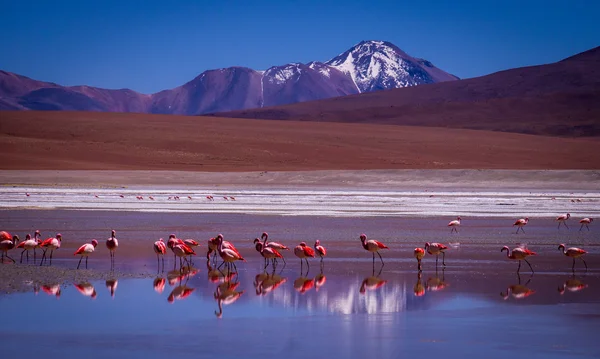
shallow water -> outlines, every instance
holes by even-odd
[[[383,267],[366,262],[325,262],[322,273],[317,262],[313,262],[308,275],[301,275],[298,263],[290,263],[274,272],[263,273],[261,260],[239,264],[241,274],[227,280],[219,273],[198,263],[198,272],[178,277],[178,271],[162,273],[155,278],[139,279],[123,279],[113,282],[99,281],[62,285],[59,297],[49,282],[46,287],[32,286],[32,292],[0,296],[3,317],[0,326],[4,357],[37,356],[56,358],[128,356],[159,358],[175,354],[190,354],[201,357],[232,357],[255,358],[266,356],[300,357],[317,356],[397,358],[400,352],[406,355],[443,355],[447,357],[503,357],[510,355],[545,358],[598,357],[600,350],[595,342],[600,322],[600,278],[595,273],[521,273],[520,277],[511,271],[481,273],[454,269],[404,272],[396,270],[389,263]],[[240,292],[239,298],[228,302]]]

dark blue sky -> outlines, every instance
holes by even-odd
[[[427,59],[439,67],[462,78],[478,76],[508,68],[552,62],[600,45],[600,1],[511,1],[437,1],[310,1],[176,1],[126,1],[0,0],[0,69],[18,73],[37,79],[67,85],[84,84],[107,88],[129,88],[146,93],[179,86],[206,70],[237,65],[259,70],[289,62],[326,61],[361,41],[373,39],[390,41],[411,55]]]

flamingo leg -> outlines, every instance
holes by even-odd
[[[236,275],[238,272],[237,267],[235,263],[235,262],[230,263],[232,264],[235,270]]]
[[[164,273],[164,254],[162,257],[162,270]]]
[[[567,226],[566,222],[563,222],[564,226],[568,229],[569,229],[568,224]]]
[[[308,261],[307,258],[304,258],[307,264],[307,274],[310,269],[310,266]]]
[[[521,260],[518,261],[519,265],[518,263],[518,268],[517,273],[519,273],[521,265]]]
[[[160,262],[158,252],[157,255],[157,273],[160,269]]]
[[[528,259],[524,259],[525,261],[529,266],[532,273],[534,273],[534,271],[532,267],[528,261],[526,260]]]
[[[42,257],[41,260],[40,265],[41,267],[46,257],[46,248],[45,250],[44,248]]]
[[[587,263],[585,261],[581,256],[580,258],[583,262],[585,266],[587,272],[588,266],[587,268]]]
[[[381,261],[383,267],[384,263],[382,257],[379,253],[380,252],[376,252],[378,255]]]
[[[77,269],[79,269],[83,256],[82,257],[81,255],[80,260],[78,264]]]
[[[21,263],[22,263],[23,255],[26,250],[25,248],[21,253],[20,262]]]
[[[16,261],[8,255],[8,253],[5,254],[5,255],[8,259],[12,260],[13,263],[16,263]]]
[[[53,250],[51,250],[50,257],[50,266],[52,264]]]
[[[445,261],[445,252],[442,252],[443,258],[443,266],[446,266]]]
[[[418,270],[420,273],[422,269],[420,268],[422,268],[421,265],[421,261],[422,260],[418,259]]]
[[[88,269],[88,258],[86,255],[86,269]]]
[[[585,224],[582,224],[579,231],[581,231],[584,225]]]
[[[36,261],[36,251],[34,247],[34,265]]]
[[[28,255],[29,253],[28,249],[26,254],[27,260],[27,264],[29,260]]]
[[[575,258],[573,258],[572,265],[572,270],[574,273],[575,262]]]
[[[372,253],[373,261],[373,269],[374,267],[374,263],[375,259],[374,254],[375,256],[375,252]]]
[[[439,255],[436,255],[436,271],[437,269],[438,263]]]
[[[266,258],[265,259],[265,264],[263,268],[263,270],[267,270],[266,269],[269,264]],[[274,261],[272,263],[273,266],[275,266]]]

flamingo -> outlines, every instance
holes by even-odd
[[[77,290],[83,295],[92,298],[90,299],[95,299],[97,296],[97,294],[94,287],[91,283],[87,282],[81,282],[83,283],[76,284],[74,285]]]
[[[37,239],[37,234],[39,234],[39,230],[36,233],[36,238],[34,239],[33,240],[29,234],[27,234],[25,240],[17,245],[17,248],[23,248],[23,251],[21,253],[20,263],[22,263],[23,255],[26,251],[27,253],[27,264],[28,262],[28,256],[29,250],[33,249],[34,253],[34,264],[36,260],[36,254],[35,249],[41,244],[41,240]]]
[[[562,250],[562,252],[564,255],[573,259],[572,271],[574,271],[575,261],[576,257],[582,260],[587,271],[588,268],[585,260],[581,257],[588,252],[584,250],[576,247],[565,248],[565,244],[561,244],[558,246],[558,250]]]
[[[531,255],[536,255],[536,253],[528,249],[521,248],[519,247],[513,248],[512,253],[510,253],[510,250],[508,246],[504,246],[501,250],[501,252],[505,251],[506,249],[507,253],[507,257],[510,259],[514,260],[518,260],[519,263],[517,273],[520,271],[521,264],[521,260],[523,260],[528,264],[530,268],[532,273],[534,272],[529,262],[528,262],[526,258]]]
[[[166,253],[166,246],[164,242],[163,243],[163,238],[160,238],[158,241],[154,242],[153,249],[157,256],[157,264],[160,269],[160,263],[159,256],[162,256],[162,268],[164,272],[164,256]]]
[[[309,269],[309,263],[307,259],[309,257],[313,257],[314,259],[315,254],[314,250],[311,248],[307,246],[305,242],[301,242],[299,245],[294,248],[294,253],[301,261],[301,273],[303,264],[302,260],[304,259],[306,261],[307,265],[307,273]]]
[[[443,266],[446,266],[445,261],[445,251],[448,247],[440,243],[431,243],[427,242],[424,247],[425,251],[432,255],[436,255],[436,266],[437,268],[439,255],[441,253],[443,257]]]
[[[183,270],[183,265],[182,261],[184,260],[188,263],[188,267],[192,266],[191,265],[189,261],[187,260],[187,256],[195,255],[196,254],[192,248],[183,243],[178,243],[180,244],[175,244],[172,249],[175,255],[176,256],[180,258],[180,270]]]
[[[180,244],[184,244],[182,240],[178,238],[177,238],[175,234],[170,234],[169,238],[167,242],[167,247],[173,251],[174,255],[174,270],[176,267],[176,259],[177,255],[176,255],[174,250],[173,250],[175,245]]]
[[[111,268],[114,268],[114,258],[115,252],[118,246],[118,241],[116,237],[115,238],[116,233],[114,229],[111,232],[111,237],[109,237],[106,241],[106,246],[108,249],[110,254],[111,262]]]
[[[1,258],[3,264],[4,260],[4,256],[11,260],[15,263],[15,260],[8,255],[8,251],[14,248],[20,240],[18,236],[18,235],[11,236],[8,232],[3,231],[1,232],[0,233],[0,251],[2,251],[2,256]]]
[[[261,243],[257,238],[255,241],[255,247],[258,252],[264,257],[266,262],[264,268],[265,270],[268,265],[268,260],[270,259],[272,263],[273,267],[277,266],[276,265],[276,259],[278,258],[282,258],[283,260],[283,257],[276,249],[267,247],[263,247],[263,243]],[[285,264],[285,259],[284,262]]]
[[[374,256],[376,252],[379,256],[383,267],[384,263],[380,254],[379,255],[379,250],[384,249],[389,249],[389,247],[378,241],[374,240],[367,240],[367,235],[365,234],[361,234],[360,237],[361,242],[364,249],[370,252],[372,252],[373,256],[373,266],[374,264],[375,257]]]
[[[448,226],[451,227],[451,234],[454,230],[455,231],[458,233],[457,227],[460,226],[461,222],[461,218],[459,215],[456,220],[453,220],[448,223]]]
[[[322,264],[323,262],[323,257],[325,257],[327,253],[327,252],[326,248],[321,245],[320,244],[320,240],[316,240],[314,246],[315,252],[320,256],[321,262]]]
[[[556,221],[558,221],[558,229],[560,229],[560,225],[562,224],[569,229],[569,228],[566,223],[566,219],[567,221],[570,217],[570,213],[566,213],[561,215],[556,218]]]
[[[516,220],[513,226],[517,226],[518,227],[516,232],[518,235],[519,229],[524,233],[523,226],[527,225],[528,221],[529,221],[528,217],[524,218],[523,220],[523,218]]]
[[[193,239],[187,239],[183,240],[184,244],[191,248],[196,247],[200,245],[198,242]],[[190,264],[192,260],[191,255],[190,254]]]
[[[78,264],[77,269],[79,269],[81,262],[84,256],[86,259],[86,268],[87,270],[88,259],[89,255],[90,255],[94,252],[95,248],[98,244],[98,240],[94,239],[89,243],[87,243],[83,245],[78,248],[74,255],[79,255],[81,256]]]
[[[591,218],[587,217],[589,218],[584,218],[579,221],[580,225],[581,223],[580,231],[581,231],[584,225],[585,225],[589,232],[589,225],[592,221],[593,223],[593,218]]]
[[[50,266],[52,262],[53,251],[60,248],[62,239],[62,235],[59,233],[53,238],[48,238],[41,243],[40,245],[43,250],[43,253],[40,265],[41,266],[46,258],[46,254],[49,249],[50,251]]]
[[[268,234],[267,232],[263,232],[261,236],[263,240],[263,246],[266,247],[275,249],[279,251],[280,250],[288,250],[290,249],[286,246],[280,243],[271,241],[268,241]]]
[[[422,270],[422,268],[421,261],[425,254],[425,250],[422,248],[415,248],[414,251],[414,257],[417,259],[418,263],[418,271],[421,272]]]
[[[210,255],[214,250],[215,254],[215,259],[216,261],[216,256],[218,253],[219,238],[218,240],[219,234],[217,237],[211,238],[208,242],[209,251],[207,253],[207,259],[208,259]],[[224,240],[222,240],[223,245],[223,248],[232,250],[241,256],[241,255],[234,245],[228,241]],[[220,234],[221,238],[222,239],[222,234],[221,236]]]
[[[229,267],[230,263],[234,267],[236,274],[238,271],[234,261],[240,260],[245,262],[246,261],[236,249],[231,244],[230,248],[225,248],[223,244],[224,239],[222,234],[218,234],[216,237],[218,244],[217,250],[219,254],[223,260],[223,264],[222,262],[217,269],[219,269],[225,262]]]

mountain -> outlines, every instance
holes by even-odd
[[[600,46],[555,63],[507,70],[485,76],[457,81],[449,81],[412,87],[395,89],[289,105],[216,114],[217,116],[245,118],[312,121],[351,122],[477,129],[575,137],[582,136],[600,136]]]
[[[307,64],[293,63],[271,67],[262,72],[243,67],[233,67],[206,71],[182,86],[149,95],[144,95],[128,89],[111,90],[84,86],[65,87],[52,83],[38,81],[16,74],[0,71],[0,110],[59,110],[154,113],[159,114],[179,114],[192,115],[281,105],[348,95],[379,90],[433,83],[458,79],[431,65],[428,61],[411,57],[390,42],[376,41],[363,41],[343,53],[324,63],[316,61]]]

